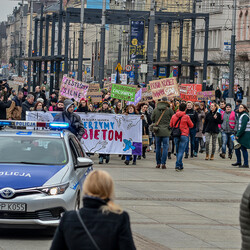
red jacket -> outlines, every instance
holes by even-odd
[[[170,127],[172,127],[173,128],[175,124],[177,125],[174,127],[178,127],[179,123],[179,121],[178,124],[176,124],[177,120],[182,116],[180,125],[181,135],[185,136],[189,136],[189,128],[192,128],[194,126],[189,116],[183,111],[177,111],[177,113],[176,114],[172,116],[170,123]]]

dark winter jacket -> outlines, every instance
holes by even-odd
[[[136,250],[133,240],[130,225],[129,215],[125,212],[121,214],[116,214],[111,212],[107,213],[103,213],[100,208],[106,203],[103,200],[90,198],[83,198],[84,206],[80,211],[80,215],[82,219],[94,240],[98,247],[102,250]],[[96,250],[96,249],[81,224],[74,210],[69,212],[65,212],[57,229],[50,250]]]
[[[186,113],[190,118],[194,126],[192,127],[195,128],[197,128],[195,127],[199,128],[199,124],[198,115],[196,111],[192,109],[188,109],[187,108]]]
[[[28,94],[28,90],[27,90],[24,88],[22,88],[21,91],[23,92],[23,96],[22,101],[23,103],[25,101]]]
[[[79,115],[75,113],[71,113],[67,111],[63,111],[62,113],[58,113],[54,118],[54,121],[64,122],[69,123],[69,127],[68,130],[72,132],[78,139],[78,140],[82,140],[81,139],[85,132],[84,126],[81,119]]]
[[[205,120],[203,128],[203,134],[207,132],[208,133],[214,133],[218,134],[219,133],[219,129],[218,125],[221,124],[222,124],[221,114],[218,111],[217,113],[217,108],[215,112],[213,112],[211,111],[206,114]],[[215,120],[214,116],[216,113],[217,117]]]
[[[215,97],[220,99],[222,95],[220,88],[219,90],[218,88],[215,92]]]
[[[8,102],[0,101],[0,119],[4,119],[5,121],[6,117],[6,109],[10,107],[12,102],[13,101],[6,101]]]
[[[111,109],[107,109],[103,110],[105,109],[101,109],[97,112],[100,113],[114,113]]]
[[[250,248],[250,183],[243,194],[240,206],[240,221],[241,235],[242,239],[241,250],[249,250]]]
[[[145,135],[149,135],[149,125],[151,125],[152,121],[150,116],[147,112],[147,111],[144,113],[140,112],[140,114],[144,116],[144,119],[142,121],[142,134]]]
[[[167,103],[169,102],[161,101],[159,102],[158,102],[157,106],[154,110],[151,118],[153,123],[157,123],[157,122],[161,115],[164,110],[166,110],[159,124],[159,129],[155,134],[155,136],[162,137],[169,137],[171,133],[170,128],[170,120],[174,113],[169,104]]]
[[[26,111],[30,111],[32,107],[33,108],[34,107],[34,103],[32,104],[30,104],[26,99],[26,101],[22,103],[22,110],[21,119],[24,120],[26,119]]]
[[[240,144],[244,146],[248,149],[250,149],[250,135],[249,114],[246,112],[241,112],[243,113],[239,113],[239,118],[237,126],[237,130],[236,137],[240,138],[238,140]]]
[[[85,113],[89,112],[88,106],[82,107],[81,105],[77,108],[76,112],[85,112]]]

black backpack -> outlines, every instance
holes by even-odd
[[[173,138],[176,137],[180,137],[181,135],[180,125],[182,117],[179,117],[179,118],[176,122],[173,128],[172,129],[171,135]],[[176,128],[176,126],[178,123],[179,121],[179,124]]]

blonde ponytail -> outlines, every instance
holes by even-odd
[[[114,183],[112,178],[106,171],[100,170],[94,170],[94,171],[90,173],[84,182],[83,186],[83,190],[84,194],[90,196],[97,197],[103,200],[108,200],[107,205],[102,206],[101,209],[103,213],[107,213],[112,212],[114,213],[121,214],[123,211],[121,207],[113,202],[114,196]]]

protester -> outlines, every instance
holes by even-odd
[[[225,101],[227,100],[225,99],[229,97],[229,90],[227,86],[224,91],[222,96]]]
[[[116,104],[116,105],[114,110],[115,114],[122,114],[122,104],[119,100]]]
[[[136,109],[134,105],[130,104],[132,105],[128,105],[126,110],[126,114],[131,115],[139,114],[139,113]],[[132,155],[134,156],[128,155],[125,156],[125,162],[123,162],[127,165],[129,165],[129,163],[132,156],[133,163],[131,164],[136,165],[136,163],[137,155]]]
[[[218,138],[218,143],[219,147],[218,152],[220,152],[222,148],[222,137],[221,128],[221,124],[218,125],[219,129]],[[226,109],[226,101],[221,101],[220,104],[220,114],[223,115]]]
[[[235,113],[236,112],[232,111],[232,107],[230,103],[227,103],[226,106],[226,110],[222,115],[222,121],[223,121],[221,125],[222,141],[222,152],[220,155],[221,158],[225,159],[227,144],[229,149],[228,156],[229,159],[232,159],[233,145],[233,143],[231,139],[231,135],[234,134],[235,125],[236,125]]]
[[[102,103],[102,108],[97,112],[102,113],[111,113],[109,114],[113,113],[113,112],[109,106],[109,102],[106,100],[105,99]],[[105,158],[106,164],[109,163],[110,159],[110,154],[99,154],[99,164],[103,164],[103,161]]]
[[[196,129],[195,142],[194,155],[196,158],[199,150],[199,144],[201,152],[204,146],[203,135],[202,133],[204,121],[205,116],[205,112],[200,108],[201,106],[204,107],[199,103],[195,103],[194,105],[194,109],[197,113],[198,117],[198,121],[199,121],[198,125]]]
[[[31,111],[32,108],[34,108],[34,96],[32,94],[28,94],[26,99],[27,100],[22,103],[22,108],[21,119],[24,120],[26,119],[26,111]]]
[[[23,93],[23,97],[22,102],[24,102],[25,101],[28,94],[28,84],[25,83],[22,88],[21,90]]]
[[[37,101],[34,107],[34,111],[46,111],[45,108],[44,104],[42,102],[38,101]]]
[[[12,102],[9,98],[7,101],[4,101],[4,96],[0,91],[0,119],[5,120],[6,120],[6,109],[8,109],[11,105]]]
[[[57,100],[58,99],[54,98],[50,100],[50,104],[51,106],[50,105],[48,110],[51,111],[56,111],[57,105]]]
[[[237,99],[236,101],[236,105],[234,110],[236,114],[236,115],[238,119],[239,113],[239,107],[242,103],[242,100]]]
[[[18,96],[15,96],[12,100],[11,106],[7,109],[7,119],[12,120],[21,120],[22,108],[22,103],[23,93],[24,92],[20,91],[18,92]]]
[[[72,132],[78,139],[80,141],[82,137],[85,132],[84,126],[80,117],[78,114],[74,113],[74,103],[72,100],[68,99],[67,98],[64,102],[64,110],[63,112],[56,115],[54,119],[54,121],[66,122],[69,123],[69,127],[68,130]]]
[[[206,140],[206,156],[205,160],[208,160],[209,158],[209,149],[210,139],[212,136],[212,152],[210,158],[210,160],[214,160],[214,156],[216,148],[216,141],[219,131],[218,125],[222,123],[221,116],[221,115],[218,111],[217,107],[215,103],[212,103],[210,107],[210,113],[209,111],[206,115],[202,133],[205,134]]]
[[[236,94],[235,95],[235,99],[238,100],[242,100],[244,95],[244,92],[241,86],[239,85],[238,85]]]
[[[219,87],[217,87],[215,91],[216,104],[217,103],[219,103],[221,99],[222,95],[222,93]]]
[[[184,169],[182,160],[183,158],[184,152],[188,142],[189,131],[193,126],[193,124],[189,116],[185,113],[187,105],[185,103],[181,103],[179,106],[179,111],[174,115],[173,116],[170,122],[170,127],[173,128],[177,128],[179,127],[181,133],[179,137],[174,137],[174,140],[176,148],[176,162],[175,167],[176,171],[181,171]]]
[[[81,98],[78,106],[76,112],[85,112],[85,113],[89,112],[89,109],[87,103],[88,105],[88,101],[84,98]]]
[[[241,168],[249,168],[248,159],[248,153],[247,149],[250,149],[250,124],[249,111],[246,105],[242,104],[239,107],[239,120],[237,126],[237,130],[236,137],[235,137],[237,140],[241,145],[241,147],[235,150],[237,161],[237,162],[231,165],[235,166],[239,166]],[[241,151],[242,151],[244,163],[245,164],[241,165],[242,161],[241,160]]]
[[[187,106],[186,113],[190,118],[193,124],[193,126],[194,127],[190,128],[189,135],[188,139],[190,140],[191,148],[190,152],[191,158],[194,156],[195,143],[195,139],[196,133],[199,128],[199,123],[198,116],[197,112],[193,109],[193,103],[191,102],[187,102]],[[189,140],[188,142],[185,151],[185,158],[188,158],[189,154]]]
[[[162,97],[162,101],[158,102],[157,106],[154,110],[152,114],[152,118],[151,118],[153,123],[159,123],[158,126],[158,130],[153,133],[155,133],[156,149],[156,168],[158,168],[162,167],[162,169],[166,169],[166,163],[168,151],[169,144],[170,130],[170,126],[169,128],[171,118],[174,113],[172,109],[171,109],[166,97]],[[161,153],[161,150],[162,145],[163,143],[163,149]]]
[[[73,211],[65,212],[56,231],[50,250],[77,249],[96,249],[115,250],[119,249],[124,250],[136,250],[133,239],[130,224],[129,216],[121,207],[114,203],[114,183],[110,175],[105,171],[99,170],[95,170],[88,175],[83,185],[83,191],[84,195],[83,200],[83,207],[79,211]],[[78,213],[86,228],[85,230],[77,214]]]
[[[62,101],[58,101],[57,105],[56,106],[55,111],[64,111],[64,102]]]
[[[11,91],[11,95],[8,97],[12,100],[15,96],[16,98],[16,90],[12,89]]]
[[[152,123],[151,118],[147,111],[148,109],[148,105],[144,103],[144,104],[141,105],[141,108],[139,113],[142,115],[142,135],[148,135],[149,137],[149,127],[151,124]],[[146,154],[147,146],[144,146],[143,144],[142,152],[142,156],[145,160],[146,157]]]

